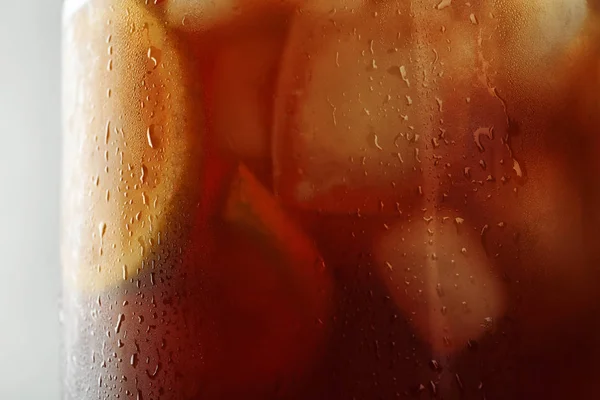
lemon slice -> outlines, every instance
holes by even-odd
[[[303,307],[308,307],[308,311],[318,314],[323,314],[327,304],[325,300],[330,293],[331,283],[321,257],[313,242],[305,235],[285,213],[274,197],[267,191],[246,167],[242,165],[238,168],[238,173],[232,184],[230,196],[227,201],[224,214],[226,220],[245,229],[256,239],[262,242],[263,246],[268,246],[273,255],[280,263],[273,266],[278,268],[275,272],[288,282],[290,290],[296,290]]]
[[[65,116],[64,241],[63,258],[66,279],[82,290],[97,291],[132,279],[142,269],[144,258],[168,237],[181,233],[174,215],[184,216],[186,203],[181,198],[197,189],[201,169],[200,144],[203,124],[201,111],[192,109],[200,100],[194,101],[190,96],[201,92],[193,79],[186,79],[180,41],[139,2],[129,0],[113,8],[89,3],[75,14],[65,29]]]
[[[227,201],[224,212],[225,220],[237,227],[242,228],[262,249],[267,251],[273,261],[269,267],[269,273],[276,275],[288,293],[286,297],[295,299],[299,314],[311,314],[316,320],[325,318],[331,305],[332,280],[314,243],[286,214],[272,194],[268,192],[246,167],[241,165],[232,183],[230,195]]]
[[[278,383],[282,385],[301,376],[315,362],[326,339],[332,308],[333,283],[332,278],[312,240],[287,216],[272,194],[268,192],[245,166],[240,166],[233,180],[223,214],[226,227],[221,235],[219,249],[215,258],[221,277],[223,309],[219,313],[223,353],[217,357],[218,372],[214,380],[217,384],[222,379],[246,393],[254,393]]]

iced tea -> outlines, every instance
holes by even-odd
[[[66,0],[63,17],[63,88],[64,154],[62,248],[65,400],[112,399],[179,400],[222,399],[600,399],[600,153],[600,5],[593,0],[409,0]]]

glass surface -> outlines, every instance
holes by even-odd
[[[64,399],[198,400],[203,399],[380,399],[413,398],[476,399],[588,399],[600,397],[600,118],[600,17],[597,2],[583,0],[473,1],[443,0],[92,0],[66,2],[63,19],[64,154],[62,254],[64,286]]]

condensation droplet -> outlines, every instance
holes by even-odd
[[[445,9],[446,8],[450,6],[452,2],[452,0],[442,0],[437,6],[436,8],[439,10]]]
[[[486,137],[491,140],[493,139],[493,127],[489,127],[485,128],[479,128],[473,133],[473,137],[476,144],[480,152],[483,152],[485,149],[482,144],[481,141],[481,137],[482,135]]]
[[[101,237],[104,237],[106,233],[107,228],[107,224],[103,222],[99,224],[99,232]]]
[[[518,177],[521,178],[523,177],[523,173],[519,163],[518,164],[517,160],[513,159],[513,169]]]
[[[149,148],[154,148],[153,140],[152,135],[152,131],[151,127],[148,127],[147,130],[147,137],[148,145],[151,147]]]
[[[122,313],[118,315],[117,322],[114,329],[115,333],[119,333],[121,326],[125,318],[124,313],[123,315]]]

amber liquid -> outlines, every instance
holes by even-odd
[[[383,399],[406,398],[482,399],[581,399],[598,397],[599,312],[600,162],[599,120],[600,55],[597,11],[582,2],[508,6],[393,1],[369,2],[354,11],[320,12],[294,4],[248,4],[218,20],[171,16],[169,0],[153,4],[93,0],[64,19],[65,154],[63,204],[64,344],[64,399]],[[540,38],[559,23],[565,23],[565,34]]]

